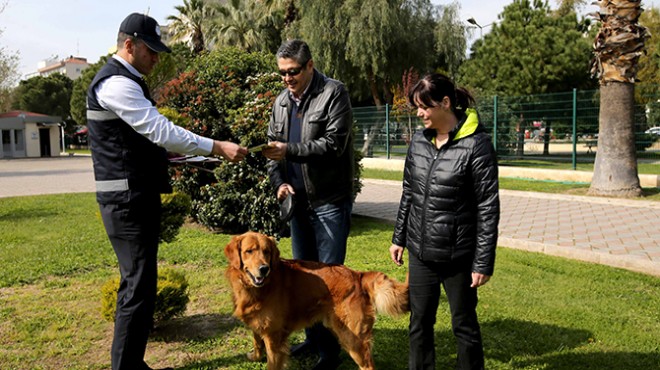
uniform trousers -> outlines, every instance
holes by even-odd
[[[157,288],[157,258],[161,208],[160,194],[146,194],[128,203],[118,204],[100,204],[101,214],[107,234],[118,259],[121,278],[117,298],[114,333],[111,352],[112,370],[139,370],[148,369],[144,359],[149,333],[153,326],[153,318]]]

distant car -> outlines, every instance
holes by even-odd
[[[644,132],[647,134],[651,134],[660,136],[660,126],[657,126],[655,127],[650,128]]]

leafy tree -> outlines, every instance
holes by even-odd
[[[466,37],[470,30],[461,19],[460,14],[460,2],[453,2],[452,4],[440,7],[441,13],[434,30],[435,42],[435,49],[438,55],[437,62],[437,67],[445,71],[454,81],[458,76],[459,67],[466,60],[467,41]]]
[[[588,67],[591,56],[590,49],[591,41],[582,31],[574,11],[562,16],[552,12],[547,3],[540,0],[515,0],[498,16],[499,22],[493,25],[491,32],[473,44],[470,57],[461,68],[462,82],[469,87],[488,93],[502,95],[525,95],[568,91],[574,88],[589,88],[594,86],[594,81],[589,78]]]
[[[274,38],[280,41],[279,35],[268,34],[268,30],[275,26],[277,22],[277,16],[260,11],[259,4],[254,0],[229,0],[226,5],[220,5],[217,9],[218,16],[216,19],[216,31],[214,38],[220,46],[233,46],[249,52],[252,51],[269,50],[273,46],[269,41]]]
[[[589,192],[591,194],[623,197],[640,196],[642,192],[638,176],[635,141],[634,114],[634,91],[639,59],[643,52],[645,43],[649,36],[645,27],[639,25],[639,18],[642,12],[640,1],[610,0],[599,1],[599,14],[601,27],[594,43],[594,62],[592,70],[600,77],[600,104],[598,149],[594,165],[594,172]]]
[[[650,123],[646,126],[640,127],[636,127],[636,131],[642,131],[651,126],[659,125],[660,119],[660,107],[657,102],[660,97],[660,39],[654,37],[645,43],[646,51],[639,59],[638,70],[637,76],[639,83],[636,87],[635,92],[636,95],[635,100],[638,104],[644,104],[649,111],[649,118]],[[660,35],[660,9],[653,7],[644,10],[639,19],[639,23],[648,29],[650,35]]]
[[[399,124],[403,126],[402,133],[402,137],[408,145],[415,131],[419,127],[413,127],[413,119],[415,119],[417,109],[408,103],[408,96],[413,86],[418,82],[420,77],[418,73],[411,68],[411,69],[403,73],[401,85],[397,86],[394,96],[394,101],[392,106],[391,115]]]
[[[41,76],[37,76],[20,82],[16,92],[16,99],[14,102],[14,109],[18,109],[28,111],[50,115],[60,116],[67,121],[70,116],[70,102],[73,85],[73,81],[65,75],[56,73],[45,77]]]
[[[88,88],[96,74],[107,61],[108,56],[102,56],[97,63],[92,64],[82,72],[82,75],[73,82],[70,104],[70,113],[73,120],[78,125],[86,125],[87,122],[86,117],[86,101]],[[67,125],[66,129],[68,133],[75,130],[75,125]]]
[[[555,0],[558,4],[557,15],[564,16],[570,14],[571,12],[575,12],[588,2],[585,0]]]
[[[209,48],[206,42],[206,36],[212,32],[213,24],[213,20],[215,16],[216,8],[209,0],[183,0],[183,5],[174,6],[179,15],[170,15],[166,18],[170,23],[170,32],[173,42],[180,42],[185,41],[190,47],[193,53],[197,54]]]
[[[283,12],[283,27],[287,28],[295,21],[299,18],[299,10],[296,4],[296,0],[255,0],[261,5],[263,5],[262,9],[268,13],[279,12]]]
[[[310,45],[317,67],[325,73],[344,82],[353,96],[359,98],[370,96],[378,107],[392,102],[394,87],[406,69],[412,67],[424,71],[429,69],[435,57],[431,51],[434,47],[433,34],[434,27],[433,8],[428,0],[343,0],[335,2],[309,1],[300,3],[301,18],[287,32],[287,36],[303,38]]]
[[[18,66],[19,56],[18,52],[11,52],[4,47],[0,46],[0,112],[8,111],[11,107],[12,90],[20,75],[18,71]],[[7,4],[7,0],[0,3],[0,14],[3,12]],[[0,37],[2,34],[2,29],[0,29]]]
[[[540,102],[533,102],[534,95],[569,91],[574,88],[589,89],[595,87],[595,80],[591,79],[588,69],[591,56],[590,47],[591,41],[585,30],[584,20],[579,21],[575,12],[569,9],[563,12],[552,11],[547,2],[539,0],[514,0],[498,17],[499,21],[493,24],[490,32],[473,44],[470,57],[460,68],[461,82],[479,95],[498,95],[508,97],[526,97],[501,99],[498,106],[498,123],[502,135],[498,135],[498,150],[509,151],[515,147],[521,155],[524,128],[534,120],[544,120],[546,133],[551,131],[552,122],[544,116],[550,115],[554,121],[563,120],[553,112],[538,112]],[[549,135],[544,135],[544,154],[549,155]]]
[[[154,100],[158,100],[162,91],[167,83],[171,80],[175,78],[181,73],[187,69],[187,67],[195,57],[195,55],[192,51],[182,44],[176,44],[171,47],[172,53],[159,53],[159,61],[154,68],[145,78],[151,91],[151,95]]]

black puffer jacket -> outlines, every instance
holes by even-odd
[[[463,257],[473,256],[472,271],[488,275],[493,275],[500,209],[498,191],[498,169],[493,145],[483,126],[479,124],[476,111],[468,109],[455,129],[450,132],[447,143],[438,150],[432,142],[436,130],[425,130],[415,134],[408,150],[404,173],[403,190],[392,243],[407,248],[422,261],[447,262]]]

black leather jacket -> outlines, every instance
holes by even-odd
[[[353,122],[352,109],[348,93],[343,84],[314,70],[314,75],[307,91],[308,96],[304,98],[299,109],[302,119],[301,143],[288,143],[285,160],[278,161],[268,160],[268,171],[272,185],[276,191],[284,183],[288,183],[286,160],[301,164],[307,199],[312,207],[315,207],[352,197],[354,174],[353,136],[352,129]],[[273,141],[288,142],[291,106],[292,102],[289,96],[289,91],[285,89],[279,94],[274,103],[268,131],[268,140]]]
[[[498,170],[495,152],[489,136],[478,121],[477,112],[469,108],[458,125],[450,134],[447,143],[438,150],[431,140],[436,134],[435,130],[425,130],[415,134],[408,150],[404,171],[403,191],[392,240],[393,244],[405,247],[422,261],[448,262],[461,258],[473,258],[472,271],[488,275],[493,275],[500,210],[498,188]]]

